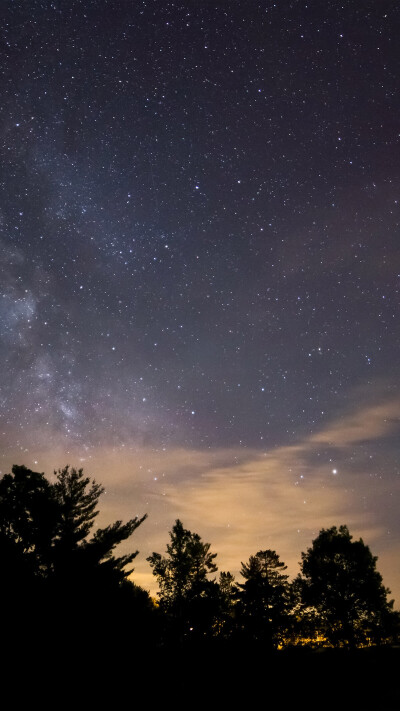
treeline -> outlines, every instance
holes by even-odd
[[[218,643],[274,650],[298,646],[355,647],[393,643],[398,634],[400,620],[376,567],[376,559],[362,540],[353,540],[346,525],[322,530],[302,557],[300,574],[291,582],[278,553],[272,550],[260,550],[242,564],[240,580],[235,580],[229,571],[217,574],[216,555],[198,534],[188,531],[178,519],[172,528],[165,555],[154,552],[148,560],[160,588],[157,601],[129,579],[137,552],[120,556],[115,554],[116,545],[131,536],[146,517],[136,517],[125,523],[118,521],[104,528],[93,528],[102,487],[78,470],[67,467],[55,473],[53,482],[23,466],[16,466],[0,480],[0,555],[3,644],[10,654],[33,655],[38,640],[46,641],[47,650],[74,649],[78,655],[89,642],[92,649],[118,649],[122,642],[137,649],[193,648]]]

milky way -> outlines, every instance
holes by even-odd
[[[400,594],[400,577],[392,569],[399,552],[399,321],[399,11],[395,2],[139,2],[6,2],[2,6],[1,41],[0,174],[1,331],[0,372],[2,471],[19,462],[40,469],[81,463],[108,486],[106,509],[116,516],[133,496],[150,514],[142,549],[164,540],[177,514],[226,553],[226,560],[270,546],[296,559],[322,525],[347,524],[380,554],[390,586]],[[257,531],[238,528],[241,517],[257,521]],[[286,533],[272,527],[272,509]]]

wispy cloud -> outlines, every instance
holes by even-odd
[[[400,424],[400,400],[397,398],[371,406],[365,406],[334,422],[310,438],[308,444],[321,443],[325,443],[340,448],[345,448],[349,445],[371,440],[377,439],[395,430]]]

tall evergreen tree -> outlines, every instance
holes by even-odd
[[[124,524],[120,520],[104,528],[98,528],[90,539],[88,537],[93,527],[95,519],[99,512],[97,508],[99,498],[104,491],[102,487],[88,477],[84,477],[82,469],[77,470],[67,466],[55,473],[56,481],[53,487],[53,495],[58,507],[58,516],[53,543],[53,563],[55,572],[61,576],[64,581],[68,578],[80,577],[80,584],[97,584],[100,579],[103,585],[119,584],[133,571],[125,569],[136,557],[137,551],[118,557],[113,556],[113,551],[118,544],[130,537],[147,516],[133,518]]]
[[[240,616],[242,629],[246,636],[253,640],[261,641],[270,648],[277,647],[284,635],[286,627],[289,603],[289,590],[288,577],[284,572],[287,567],[280,559],[276,552],[268,549],[257,553],[249,559],[247,564],[242,563],[241,575],[245,578],[245,583],[238,585],[241,589],[240,602]]]
[[[81,603],[82,598],[91,600],[93,621],[100,614],[104,615],[106,605],[118,599],[127,599],[127,591],[133,591],[133,585],[126,579],[132,570],[127,568],[136,556],[138,551],[120,556],[114,556],[115,547],[130,536],[147,516],[133,518],[124,524],[120,520],[104,528],[99,528],[90,536],[98,512],[97,507],[102,487],[78,470],[67,466],[55,473],[55,483],[49,482],[43,474],[15,465],[10,473],[0,478],[0,562],[3,578],[1,592],[3,603],[10,612],[10,627],[18,614],[22,626],[35,623],[30,608],[36,609],[36,617],[52,615],[67,627],[72,624],[77,628],[87,611]]]
[[[234,577],[231,573],[222,571],[219,576],[218,587],[218,616],[216,628],[216,635],[225,638],[230,638],[234,634],[236,623],[236,610],[239,597],[239,590]]]

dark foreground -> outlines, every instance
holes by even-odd
[[[75,649],[73,655],[63,653],[62,649],[26,649],[15,656],[15,649],[2,665],[1,711],[89,711],[148,710],[170,708],[184,711],[214,709],[220,711],[294,709],[298,707],[319,710],[330,709],[370,711],[400,710],[400,648],[361,649],[351,652],[340,650],[313,651],[304,649],[294,649],[266,655],[259,649],[227,646],[223,644],[204,647],[150,651],[142,649],[139,653],[133,643],[123,651],[109,648]]]

